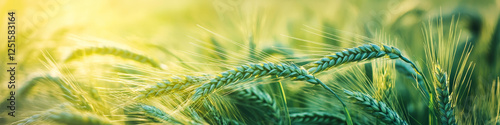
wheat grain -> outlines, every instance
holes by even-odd
[[[372,115],[380,119],[385,123],[387,124],[402,125],[408,125],[405,121],[400,118],[398,114],[388,107],[387,108],[386,104],[380,101],[375,100],[375,99],[368,95],[357,92],[353,92],[344,89],[344,93],[346,93],[349,97],[351,99],[355,101],[357,105],[363,106],[366,110],[370,111]]]
[[[345,118],[340,117],[335,115],[331,113],[323,112],[304,112],[302,113],[296,113],[290,114],[290,117],[292,124],[334,124],[341,125],[345,124]]]
[[[158,83],[155,85],[151,86],[143,91],[142,92],[138,97],[138,98],[158,96],[169,94],[174,91],[179,90],[181,90],[192,85],[201,83],[202,82],[207,80],[209,76],[190,76],[186,75],[181,77],[176,76],[169,79],[167,79],[162,82]]]
[[[437,102],[439,106],[440,118],[441,123],[444,125],[452,125],[456,124],[455,119],[454,111],[453,108],[454,108],[451,102],[451,93],[449,92],[449,88],[448,83],[449,85],[447,74],[438,66],[436,66],[435,70],[436,84],[437,98]]]
[[[146,63],[156,68],[161,68],[160,64],[153,59],[150,58],[146,56],[126,50],[118,48],[110,47],[92,47],[88,48],[84,48],[73,51],[65,60],[65,62],[67,62],[80,58],[84,56],[93,55],[111,55],[118,56],[123,58],[138,61],[136,62]]]

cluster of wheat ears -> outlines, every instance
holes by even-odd
[[[465,78],[455,78],[453,85],[449,83],[451,71],[455,54],[462,55],[459,72],[464,73],[470,72],[467,61],[470,50],[457,53],[455,49],[445,49],[449,46],[457,45],[456,41],[433,40],[432,33],[426,33],[428,40],[426,54],[430,61],[419,66],[399,48],[381,43],[369,43],[343,49],[306,63],[295,63],[291,61],[261,62],[254,62],[233,67],[225,67],[229,70],[218,73],[208,72],[191,72],[173,73],[168,71],[168,67],[151,57],[124,49],[113,47],[93,47],[76,49],[66,58],[61,61],[55,61],[51,54],[45,54],[44,66],[50,67],[51,71],[27,81],[19,90],[16,98],[28,100],[29,92],[45,95],[44,100],[58,100],[47,104],[49,109],[30,108],[31,112],[25,111],[14,124],[70,124],[74,123],[87,124],[148,124],[152,123],[175,124],[332,124],[389,124],[406,125],[410,118],[396,102],[389,102],[394,100],[392,90],[395,85],[391,78],[392,68],[415,80],[414,88],[421,92],[416,95],[422,96],[422,100],[415,100],[427,106],[428,121],[417,121],[423,124],[441,124],[474,123],[463,119],[468,116],[455,107],[458,103],[453,87],[469,83]],[[370,86],[363,85],[359,88],[353,87],[355,83],[336,83],[329,77],[358,72],[358,70],[346,71],[346,67],[362,64],[372,64],[380,67],[381,62],[382,68],[376,72]],[[116,57],[139,64],[139,66],[123,65],[106,65],[110,72],[96,73],[83,78],[72,75],[86,70],[77,67],[92,67],[87,63],[80,65],[78,61],[93,56]],[[486,99],[493,104],[498,104],[499,81],[495,81],[492,91],[497,93]],[[46,86],[57,89],[42,92],[31,89],[37,86]],[[497,113],[488,123],[499,124]],[[350,78],[352,82],[362,81],[358,73],[359,78]],[[362,87],[367,87],[374,90],[368,91]],[[32,101],[22,101],[18,103],[28,103]]]

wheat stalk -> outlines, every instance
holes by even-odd
[[[170,94],[172,92],[177,90],[181,90],[192,85],[201,83],[202,82],[207,80],[209,76],[190,76],[186,75],[182,77],[180,77],[176,76],[169,79],[164,80],[164,81],[151,86],[145,90],[141,91],[141,94],[136,98],[141,98],[145,97],[145,98]]]
[[[344,89],[344,93],[346,93],[349,97],[351,99],[355,101],[357,105],[363,106],[366,110],[370,111],[372,115],[380,119],[385,123],[387,124],[402,125],[408,125],[405,121],[401,119],[397,113],[388,107],[387,107],[385,103],[376,100],[370,96],[362,93],[357,92],[353,92]]]
[[[67,62],[80,58],[84,56],[93,55],[112,55],[122,57],[122,58],[134,60],[138,62],[150,64],[153,67],[161,69],[161,67],[159,63],[155,61],[155,60],[143,55],[126,50],[118,48],[110,47],[91,47],[89,48],[84,48],[73,51],[66,59],[65,62]]]
[[[437,96],[437,102],[439,106],[440,118],[442,124],[445,125],[452,125],[456,124],[455,119],[455,117],[453,108],[451,101],[451,93],[449,92],[449,88],[448,83],[449,85],[447,74],[438,66],[436,66],[435,73],[434,71],[437,82],[436,86]]]
[[[333,114],[325,112],[305,112],[301,113],[296,113],[290,114],[290,117],[292,124],[334,124],[341,125],[345,124],[345,118],[339,117]]]

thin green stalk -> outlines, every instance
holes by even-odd
[[[285,115],[284,113],[286,120],[287,118],[288,124],[292,124],[291,123],[289,116],[289,112],[287,103],[286,98],[286,96],[283,85],[282,85],[281,81],[278,82],[280,86],[280,91],[281,91],[280,93],[282,97],[283,104],[285,109],[284,112],[285,110]]]

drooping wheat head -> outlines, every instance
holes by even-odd
[[[406,121],[400,118],[398,114],[390,108],[383,102],[375,100],[375,99],[368,95],[361,93],[357,92],[353,92],[344,89],[344,93],[348,95],[350,99],[356,102],[355,104],[359,105],[365,108],[368,111],[373,113],[370,114],[378,118],[382,121],[387,124],[402,125],[407,125]]]

